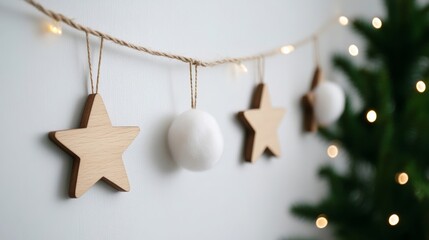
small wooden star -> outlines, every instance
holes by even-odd
[[[271,104],[268,90],[265,84],[260,83],[256,88],[252,104],[252,109],[238,113],[238,115],[248,130],[248,135],[245,148],[245,160],[249,161],[253,163],[266,151],[271,154],[278,157],[281,153],[277,130],[285,113],[285,110],[281,108],[273,108]]]
[[[310,90],[302,97],[302,104],[304,117],[304,121],[303,128],[304,126],[304,131],[311,132],[316,132],[318,128],[318,124],[315,116],[314,109],[314,89],[318,86],[321,81],[321,74],[320,67],[317,66],[315,70],[311,84]]]
[[[114,127],[111,123],[106,109],[100,94],[90,94],[85,105],[80,127],[82,128],[52,132],[49,135],[52,141],[75,158],[72,170],[69,192],[70,197],[76,198],[82,195],[99,180],[103,180],[116,189],[120,191],[129,191],[130,187],[124,165],[122,159],[122,154],[139,133],[139,127],[130,126],[124,127]]]

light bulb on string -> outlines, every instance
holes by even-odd
[[[398,224],[400,220],[398,215],[397,214],[394,214],[390,215],[390,216],[388,220],[388,223],[392,226],[394,226]]]
[[[407,183],[409,179],[408,174],[404,172],[402,172],[397,174],[396,175],[396,180],[398,184],[403,185]]]
[[[318,216],[315,223],[317,228],[321,229],[325,228],[328,224],[328,220],[326,216],[322,214]]]
[[[334,158],[338,156],[339,151],[337,146],[333,144],[329,145],[331,146],[328,146],[327,150],[327,154],[330,158]]]
[[[285,54],[285,55],[290,53],[294,51],[295,49],[296,48],[292,45],[289,45],[281,47],[280,52],[281,50],[281,53]]]
[[[379,29],[382,27],[382,22],[380,18],[376,17],[374,17],[372,21],[372,24],[374,28]]]
[[[344,16],[340,16],[338,20],[341,25],[344,26],[348,25],[349,20],[348,19],[348,18]]]
[[[62,33],[62,28],[59,22],[55,21],[56,22],[50,22],[46,24],[47,28],[48,31],[56,35],[61,35]]]
[[[422,81],[421,80],[416,83],[416,88],[419,93],[423,93],[424,92],[426,88],[426,84]]]
[[[350,55],[353,56],[357,56],[359,54],[359,50],[357,46],[355,44],[351,44],[348,49]]]
[[[377,118],[377,113],[373,110],[369,110],[366,115],[367,121],[371,123],[375,122]]]
[[[237,63],[236,65],[238,70],[243,73],[247,73],[248,71],[248,69],[245,64],[244,64],[240,62],[241,63]]]

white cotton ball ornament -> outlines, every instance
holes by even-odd
[[[192,109],[177,116],[169,128],[168,137],[168,142],[171,154],[175,162],[183,168],[194,171],[202,171],[210,169],[217,163],[221,156],[223,151],[223,138],[219,127],[215,119],[209,114],[203,111]]]
[[[340,117],[344,110],[345,102],[345,96],[344,92],[341,87],[337,84],[329,81],[323,81],[315,88],[314,93],[314,110],[316,119],[319,125],[324,126],[328,126],[334,122]]]

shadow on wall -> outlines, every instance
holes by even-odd
[[[45,133],[40,136],[40,143],[45,147],[50,149],[48,150],[58,155],[53,158],[57,161],[61,161],[65,164],[61,164],[61,168],[60,173],[61,179],[55,180],[58,184],[58,197],[61,199],[69,199],[68,191],[69,187],[69,184],[72,170],[73,162],[74,160],[66,153],[59,148],[50,140],[48,134],[50,133]]]
[[[72,169],[74,159],[68,154],[62,150],[50,140],[47,132],[41,135],[40,139],[40,143],[45,147],[49,148],[49,151],[58,155],[53,159],[57,160],[62,159],[66,163],[62,167],[60,176],[63,178],[57,180],[58,184],[58,195],[60,199],[70,199],[68,193],[69,186]],[[75,116],[69,124],[69,127],[65,127],[64,129],[79,128],[81,119],[83,108],[87,99],[87,96],[82,96],[77,102],[73,111],[72,116]],[[53,129],[51,131],[61,130],[63,129]]]
[[[173,160],[168,147],[168,131],[171,124],[175,117],[174,115],[170,115],[164,117],[155,123],[152,127],[152,131],[149,131],[154,134],[151,136],[146,136],[152,141],[149,141],[150,146],[146,149],[143,149],[149,154],[150,158],[155,166],[162,172],[160,173],[169,174],[175,172],[177,172],[180,168]]]

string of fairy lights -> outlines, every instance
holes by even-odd
[[[54,21],[47,23],[46,28],[50,33],[57,35],[62,35],[63,31],[60,22]],[[334,159],[339,156],[340,152],[339,144],[335,142],[330,144],[327,148],[326,152],[329,158]],[[315,224],[317,228],[322,229],[328,226],[328,216],[324,214],[320,214],[316,219]],[[409,179],[407,172],[398,172],[395,177],[394,181],[400,185],[406,185]],[[369,109],[366,114],[366,120],[371,124],[375,123],[377,119],[377,114],[375,109]],[[394,226],[398,224],[401,218],[396,213],[392,213],[387,219],[388,225]],[[286,45],[280,48],[280,52],[286,55],[292,53],[297,47],[293,45]],[[351,44],[348,48],[348,52],[351,56],[356,57],[359,53],[359,47],[355,44]],[[235,63],[236,67],[236,71],[243,73],[248,73],[248,68],[243,62],[239,62]],[[416,83],[416,89],[418,93],[423,93],[426,89],[426,85],[424,81],[421,80]],[[381,19],[375,16],[372,20],[372,26],[376,29],[380,29],[383,24]],[[340,16],[338,19],[338,23],[343,26],[347,26],[349,23],[349,19],[345,16]]]

